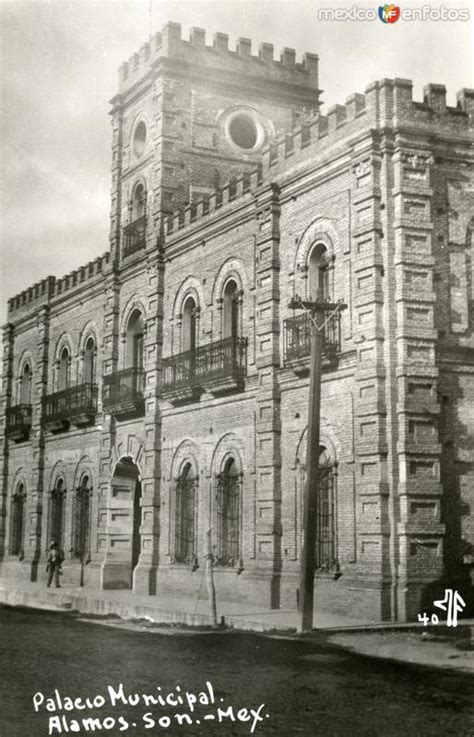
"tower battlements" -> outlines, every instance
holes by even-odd
[[[247,38],[238,38],[235,50],[229,49],[229,36],[219,32],[214,35],[212,46],[206,45],[206,35],[204,29],[192,27],[189,40],[182,39],[181,24],[168,22],[161,32],[157,33],[124,63],[119,68],[119,93],[124,93],[148,73],[159,59],[166,58],[190,64],[196,70],[200,68],[221,72],[242,73],[252,76],[259,76],[271,81],[301,85],[318,91],[318,56],[313,53],[304,53],[301,62],[296,62],[296,51],[291,48],[283,48],[279,59],[275,59],[273,45],[269,43],[260,43],[257,55],[252,54],[252,41]]]

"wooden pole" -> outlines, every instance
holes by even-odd
[[[322,361],[323,339],[321,327],[324,321],[324,312],[317,310],[316,305],[311,311],[311,344],[310,385],[308,411],[308,425],[306,459],[306,480],[304,494],[303,540],[301,558],[299,599],[300,621],[298,632],[311,632],[313,625],[314,574],[315,564],[315,553],[318,505],[318,483],[320,423],[321,374]]]
[[[209,607],[209,613],[212,626],[217,626],[217,620],[216,597],[213,573],[213,560],[211,536],[211,527],[207,532],[207,541],[206,572],[206,580],[208,593]]]

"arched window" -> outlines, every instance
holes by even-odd
[[[184,304],[182,322],[182,347],[183,351],[194,351],[196,347],[196,330],[197,316],[196,303],[193,297],[189,295]]]
[[[216,565],[233,566],[239,564],[240,554],[240,483],[241,479],[234,458],[229,458],[225,464],[223,472],[217,475],[217,497],[216,501],[217,523],[217,540]]]
[[[56,482],[54,488],[51,492],[50,497],[50,514],[49,537],[49,545],[54,541],[57,545],[59,550],[62,551],[63,547],[63,533],[64,519],[65,497],[65,486],[63,478],[59,477]]]
[[[142,183],[138,183],[135,187],[133,192],[132,201],[132,221],[135,221],[142,217],[145,213],[146,198],[146,194],[144,186]]]
[[[336,522],[336,475],[337,466],[324,446],[319,446],[318,495],[315,569],[334,570],[338,568],[337,553]]]
[[[84,350],[83,377],[83,383],[89,384],[93,384],[95,381],[96,360],[95,353],[95,345],[94,341],[92,337],[87,339]]]
[[[31,397],[32,375],[30,364],[26,363],[23,369],[21,377],[20,396],[20,404],[29,405],[31,404]]]
[[[85,474],[81,480],[80,486],[76,490],[74,502],[73,552],[74,557],[79,559],[83,562],[86,562],[89,552],[90,532],[90,498],[91,490],[89,477]]]
[[[308,265],[308,299],[313,300],[328,300],[330,296],[329,279],[329,262],[327,248],[321,243],[315,245],[311,252]]]
[[[128,323],[126,337],[126,368],[142,369],[144,361],[144,323],[142,313],[137,309],[132,312]]]
[[[11,511],[10,544],[10,555],[22,558],[24,553],[24,538],[25,516],[25,488],[23,483],[20,483],[17,488],[12,498]]]
[[[337,544],[337,511],[336,507],[337,499],[337,464],[325,446],[319,445],[318,490],[315,548],[315,569],[323,571],[339,571]],[[302,484],[301,493],[301,499],[304,499],[304,488],[306,481],[306,472],[303,465],[301,480]],[[304,513],[302,508],[301,519]]]
[[[58,374],[58,391],[62,391],[68,388],[70,384],[70,357],[68,348],[64,347],[61,352],[59,361]]]
[[[223,338],[237,338],[239,333],[239,293],[237,285],[235,281],[231,279],[227,283],[224,289],[223,296]]]
[[[175,552],[174,559],[176,563],[191,564],[195,562],[196,551],[195,544],[195,490],[196,486],[194,473],[191,464],[187,463],[184,467],[176,483],[175,498]]]

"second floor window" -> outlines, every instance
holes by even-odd
[[[308,298],[311,300],[327,300],[330,298],[329,273],[329,262],[327,248],[321,243],[315,245],[311,252],[308,265]]]
[[[125,360],[126,368],[142,369],[144,362],[144,323],[142,313],[138,310],[134,310],[130,318],[127,326],[126,343],[126,353]]]
[[[142,217],[145,213],[145,205],[146,199],[145,190],[143,184],[139,183],[136,186],[133,193],[132,202],[132,214],[131,220],[135,221]]]
[[[93,384],[95,381],[95,346],[93,338],[89,338],[86,343],[84,351],[83,378],[83,382],[89,384]]]
[[[20,404],[31,405],[31,397],[32,375],[31,369],[29,364],[25,364],[21,377],[20,396]]]
[[[196,303],[193,297],[189,296],[186,300],[183,307],[182,328],[182,351],[194,351],[196,347],[196,331],[197,316]]]
[[[239,331],[239,293],[237,285],[234,280],[229,280],[225,287],[223,295],[223,338],[234,338],[238,337]]]
[[[68,349],[64,347],[61,352],[59,361],[58,374],[58,391],[64,390],[68,388],[70,384],[70,357]]]

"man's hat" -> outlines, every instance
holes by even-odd
[[[57,543],[56,542],[52,542],[50,545],[50,549],[53,548],[57,547]]]

